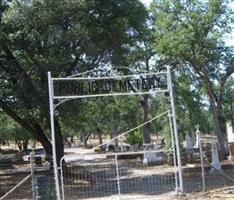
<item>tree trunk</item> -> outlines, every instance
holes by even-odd
[[[214,124],[215,132],[217,136],[220,147],[220,153],[221,159],[224,159],[226,156],[226,147],[225,143],[227,140],[225,134],[225,126],[223,118],[221,108],[222,110],[222,92],[219,97],[218,99],[216,95],[215,96],[214,88],[213,90],[212,84],[207,77],[205,77],[198,69],[197,72],[200,76],[209,98],[210,105],[211,107]]]
[[[221,111],[218,105],[217,106],[215,100],[214,96],[210,90],[208,90],[208,95],[210,100],[212,113],[213,119],[214,120],[215,132],[217,136],[220,147],[221,155],[222,159],[226,157],[225,142],[226,141],[225,136],[225,130],[222,118]]]
[[[70,141],[71,144],[74,144],[74,136],[69,137],[71,138]]]
[[[33,135],[36,139],[37,140],[40,142],[44,149],[47,155],[48,161],[52,162],[50,161],[52,161],[51,157],[52,159],[52,146],[50,142],[46,136],[45,135],[45,134],[40,125],[36,123],[36,124],[33,125],[33,126],[35,130],[34,135]]]
[[[19,151],[22,151],[23,148],[22,147],[21,141],[16,139],[15,141],[18,147]]]
[[[98,127],[97,131],[99,143],[99,145],[103,144],[102,133],[100,129]]]
[[[56,118],[55,121],[55,137],[56,153],[58,167],[61,159],[64,155],[64,150],[63,137],[61,131],[61,129],[57,120]]]
[[[148,99],[148,95],[144,95],[142,100],[141,101],[142,108],[143,110],[142,117],[143,119],[142,118],[143,123],[148,121],[149,119],[148,120],[149,110]],[[150,130],[150,125],[149,123],[145,125],[144,125],[142,129],[143,133],[143,142],[145,143],[149,143],[151,142],[150,133],[149,134]]]
[[[28,140],[24,140],[23,143],[23,152],[26,152],[28,148]]]
[[[87,143],[89,138],[91,135],[91,133],[90,133],[86,135],[84,139],[84,147],[88,148],[86,147],[88,147]]]

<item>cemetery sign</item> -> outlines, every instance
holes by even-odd
[[[68,78],[52,78],[54,87],[54,99],[69,98],[80,98],[84,97],[105,96],[121,95],[138,94],[144,94],[156,92],[163,92],[167,91],[167,78],[166,73],[151,73],[149,74],[130,75],[124,76],[102,77],[90,77]]]

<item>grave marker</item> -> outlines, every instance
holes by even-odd
[[[217,144],[215,141],[211,141],[211,147],[212,157],[212,161],[211,166],[212,166],[211,170],[212,172],[216,170],[221,171],[221,165],[219,161],[218,153]]]

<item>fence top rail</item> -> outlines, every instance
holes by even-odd
[[[164,152],[167,150],[161,149],[157,150],[153,150],[143,151],[139,151],[133,152],[135,151],[131,152],[125,152],[111,153],[106,154],[106,155],[111,156],[127,155],[135,155],[139,154],[152,153],[157,153]]]
[[[163,149],[158,149],[160,150],[155,150],[139,151],[131,151],[121,152],[105,153],[86,152],[79,154],[77,154],[77,158],[75,158],[67,160],[68,159],[64,158],[68,164],[71,163],[79,161],[85,159],[85,156],[95,156],[95,154],[98,158],[99,157],[103,158],[109,156],[114,156],[112,157],[118,156],[116,157],[123,155],[144,155],[146,153],[158,153],[167,152],[167,150]]]

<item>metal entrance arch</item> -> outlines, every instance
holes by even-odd
[[[55,136],[54,119],[54,115],[56,107],[62,103],[70,99],[76,99],[98,97],[116,96],[129,95],[137,95],[150,94],[163,93],[167,92],[169,95],[170,107],[168,111],[170,126],[171,130],[172,142],[174,151],[174,165],[178,170],[178,178],[177,176],[177,172],[175,173],[176,187],[175,189],[177,193],[183,193],[183,181],[181,161],[178,134],[177,128],[175,106],[174,102],[172,82],[171,75],[170,67],[168,66],[166,71],[157,73],[153,72],[142,74],[127,75],[123,76],[103,77],[76,77],[56,78],[52,78],[51,74],[52,73],[48,72],[49,101],[50,109],[51,133],[52,142],[53,162],[54,177],[55,181],[56,191],[57,200],[60,200],[64,198],[63,192],[64,188],[62,182],[62,193],[60,190],[59,175],[56,154]],[[93,95],[92,92],[91,94],[93,85],[89,84],[85,86],[82,84],[76,84],[81,81],[89,80],[87,81],[102,80],[117,80],[130,78],[132,82],[140,76],[146,77],[147,76],[153,76],[157,78],[159,76],[166,76],[166,87],[159,84],[152,83],[152,87],[142,90],[135,90],[130,83],[130,90],[128,87],[128,91],[121,91],[121,87],[117,92],[113,92],[113,86],[111,90],[109,82],[109,90],[106,90],[105,93],[98,93],[98,88]],[[56,82],[68,82],[73,82],[73,89],[67,93],[63,94],[62,95],[61,88],[66,88],[67,83],[62,86],[62,84],[56,86]],[[59,101],[60,102],[56,104],[55,101]],[[55,86],[56,87],[56,92],[54,92]],[[84,88],[86,88],[86,92],[84,92]],[[118,168],[118,164],[115,166]],[[80,89],[82,86],[82,90]]]

